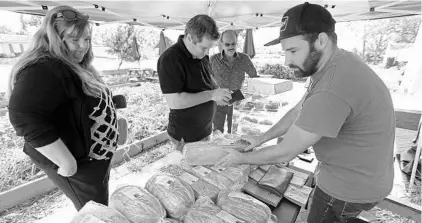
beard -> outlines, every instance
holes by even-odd
[[[303,63],[303,68],[300,67],[292,64],[289,65],[290,68],[297,68],[295,69],[294,70],[294,75],[299,78],[309,77],[310,76],[314,74],[317,70],[317,65],[322,55],[322,52],[315,49],[315,48],[312,43],[311,46],[310,51],[308,54]]]

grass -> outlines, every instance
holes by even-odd
[[[70,200],[58,189],[56,189],[40,197],[34,198],[12,208],[6,210],[0,213],[0,222],[9,223],[19,223],[23,222],[27,223],[36,221],[54,213],[56,210],[68,205],[72,205]]]
[[[413,187],[406,195],[409,198],[410,202],[415,204],[421,206],[421,180],[419,179],[415,179],[415,183]],[[409,181],[407,181],[406,180],[405,185],[407,189],[409,186],[410,177],[408,177]],[[419,171],[421,170],[416,170]]]
[[[403,217],[392,212],[376,207],[369,211],[369,212],[373,214],[376,218],[378,223],[415,223],[415,221],[405,217]]]
[[[128,143],[130,143],[136,140],[140,140],[146,137],[157,134],[162,131],[166,130],[169,110],[165,101],[161,94],[160,86],[156,83],[144,82],[138,87],[122,87],[113,91],[113,95],[121,94],[125,96],[128,104],[127,108],[118,111],[118,115],[125,117],[128,121],[129,126]]]
[[[0,117],[0,144],[2,145],[2,149],[0,149],[0,164],[2,168],[0,168],[0,192],[12,188],[21,184],[28,181],[35,179],[42,176],[43,172],[38,168],[34,166],[27,155],[23,153],[22,149],[24,143],[22,138],[16,136],[15,132],[8,120],[8,116]]]

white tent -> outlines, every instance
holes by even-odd
[[[173,1],[169,0],[165,1],[149,1],[143,0],[133,1],[91,1],[87,0],[71,1],[35,1],[31,0],[9,1],[0,1],[0,9],[29,14],[44,15],[47,10],[59,5],[70,5],[90,15],[91,19],[98,22],[96,24],[113,23],[122,22],[156,27],[162,29],[183,29],[187,21],[196,14],[207,14],[213,17],[217,22],[220,29],[241,29],[279,26],[281,17],[286,10],[292,6],[305,2],[296,0],[262,1],[243,1],[203,0]],[[325,6],[333,15],[338,22],[396,17],[412,15],[416,15],[421,13],[421,0],[381,1],[383,0],[357,0],[353,1],[341,0],[334,1],[318,0],[308,2]]]

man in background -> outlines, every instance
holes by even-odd
[[[251,77],[257,77],[257,72],[249,56],[240,52],[236,52],[237,42],[237,36],[234,30],[226,30],[221,35],[220,41],[222,45],[222,49],[221,53],[213,55],[210,60],[214,77],[219,87],[222,88],[229,89],[231,92],[237,90],[241,89],[245,78],[245,72]],[[213,123],[214,123],[214,131],[217,130],[224,132],[224,126],[227,116],[227,132],[231,133],[233,110],[233,105],[219,105],[216,112]]]
[[[160,87],[170,109],[168,127],[167,131],[170,139],[178,148],[181,141],[188,142],[193,142],[208,139],[212,132],[212,122],[216,108],[216,103],[227,106],[231,96],[227,89],[219,88],[212,76],[209,62],[209,58],[206,54],[219,37],[218,29],[214,20],[210,17],[206,15],[197,15],[188,21],[185,30],[185,34],[179,37],[177,43],[166,50],[160,57],[157,64],[157,69],[159,77]]]

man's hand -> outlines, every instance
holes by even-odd
[[[228,103],[231,99],[232,98],[229,90],[227,89],[217,88],[219,89],[212,90],[212,100],[216,102],[220,105],[227,105]]]
[[[58,174],[64,177],[69,177],[75,175],[77,171],[77,164],[75,159],[74,159],[68,163],[65,164],[61,166],[60,165],[57,171]]]
[[[229,103],[223,100],[219,101],[216,101],[216,104],[220,106],[224,106],[229,105]]]
[[[227,152],[228,152],[227,155],[226,155],[217,162],[216,166],[226,167],[230,166],[243,164],[242,163],[244,154],[243,154],[236,150],[232,149],[228,149]]]
[[[258,146],[259,146],[264,143],[263,137],[261,136],[250,136],[244,135],[240,138],[243,140],[249,143],[250,145],[245,148],[244,151],[249,151]]]

